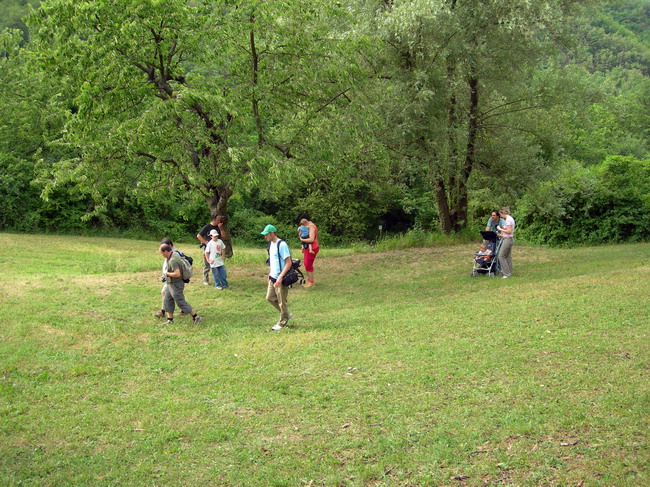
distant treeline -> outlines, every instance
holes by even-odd
[[[122,12],[97,2],[56,1],[0,0],[0,230],[27,232],[114,232],[134,237],[190,239],[214,212],[227,213],[231,234],[242,241],[254,241],[264,225],[271,222],[292,233],[298,215],[307,211],[318,224],[325,242],[352,242],[410,230],[455,232],[483,227],[491,209],[510,205],[521,236],[532,242],[561,245],[648,240],[650,229],[650,0],[595,2],[584,8],[553,0],[498,2],[355,1],[293,0],[277,5],[241,0],[224,7],[211,2],[126,1]]]

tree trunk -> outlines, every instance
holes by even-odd
[[[457,100],[454,94],[450,94],[448,110],[448,145],[447,154],[449,175],[447,184],[445,184],[445,176],[443,170],[432,178],[441,228],[444,233],[463,230],[467,225],[468,213],[468,181],[476,162],[476,147],[479,128],[478,105],[479,107],[478,79],[474,74],[468,79],[470,101],[467,111],[467,135],[464,160],[461,165],[456,148],[458,143],[457,138],[459,132],[457,106]],[[453,76],[453,69],[449,68],[448,74]]]
[[[468,206],[468,192],[467,183],[475,165],[476,157],[476,145],[478,133],[478,105],[479,101],[478,92],[478,80],[476,76],[472,76],[468,82],[470,90],[470,104],[468,110],[468,128],[465,158],[464,164],[457,181],[457,189],[458,199],[456,203],[454,215],[454,230],[457,231],[461,230],[467,226]]]
[[[221,228],[221,238],[226,246],[225,258],[229,258],[233,256],[233,251],[232,242],[229,229],[227,205],[230,197],[233,193],[231,188],[226,185],[211,189],[211,194],[205,198],[210,210],[210,215],[221,215],[224,217],[223,224]]]
[[[435,186],[434,191],[436,198],[441,230],[446,234],[452,233],[452,221],[444,182],[439,175],[434,182]]]
[[[447,111],[447,148],[446,155],[447,159],[446,170],[442,169],[435,182],[435,191],[441,228],[444,233],[449,234],[455,229],[455,221],[454,196],[457,185],[456,169],[458,165],[457,139],[459,131],[460,118],[457,111],[457,104],[456,89],[454,79],[456,75],[456,62],[450,54],[446,57],[447,77],[447,85],[449,92]],[[456,0],[451,0],[450,5],[451,10],[455,8]]]

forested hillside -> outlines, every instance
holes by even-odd
[[[23,19],[32,9],[40,4],[40,0],[0,0],[0,31],[7,29],[18,29],[23,30],[25,37],[28,31]]]
[[[171,0],[166,2],[121,0],[119,9],[101,2],[0,0],[0,230],[61,232],[108,231],[140,236],[191,238],[214,210],[228,215],[232,236],[251,241],[265,223],[274,222],[287,231],[301,212],[308,211],[319,225],[324,240],[377,239],[379,226],[390,233],[416,229],[455,232],[480,228],[492,208],[509,204],[519,224],[520,235],[534,241],[560,245],[648,239],[650,231],[650,0],[582,2],[504,0],[370,1],[289,0],[285,2]]]

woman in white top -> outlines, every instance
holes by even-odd
[[[505,220],[503,224],[496,227],[502,240],[499,252],[499,261],[503,275],[503,278],[509,278],[512,274],[512,262],[511,251],[514,239],[515,221],[511,215],[509,207],[502,207],[500,211],[500,216]]]

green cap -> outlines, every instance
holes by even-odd
[[[276,227],[270,224],[268,224],[260,234],[264,236],[270,233],[277,233],[277,231]]]

